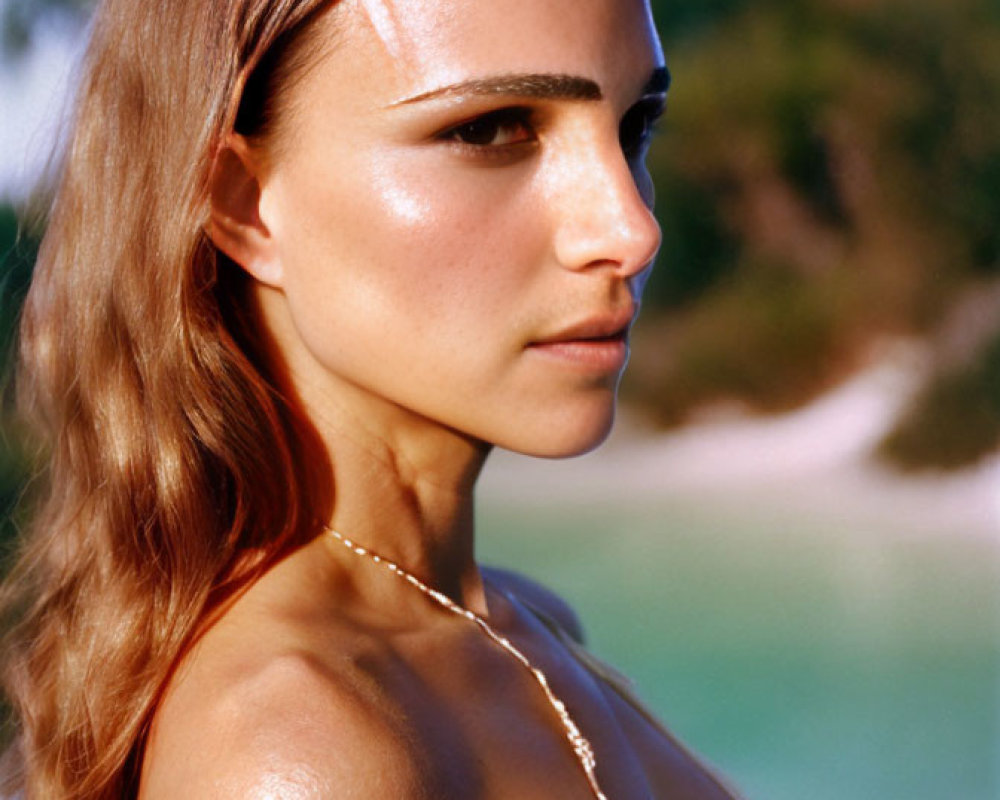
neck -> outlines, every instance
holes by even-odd
[[[336,394],[326,392],[319,402],[308,402],[308,415],[316,434],[312,439],[325,451],[317,454],[331,465],[326,486],[311,487],[311,496],[332,498],[320,521],[376,553],[395,562],[459,604],[478,613],[486,613],[484,589],[475,560],[473,488],[491,447],[387,403],[363,397],[363,391],[343,386]],[[345,553],[336,547],[336,557],[343,562]]]
[[[273,341],[264,342],[276,380],[303,415],[300,458],[310,465],[311,485],[306,487],[313,511],[320,522],[396,563],[436,590],[477,613],[485,613],[485,593],[475,560],[473,489],[491,446],[441,425],[324,370],[318,369],[293,332],[284,307],[271,292],[258,293]],[[333,550],[341,565],[350,554],[339,547]]]

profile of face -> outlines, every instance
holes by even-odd
[[[255,176],[252,202],[234,201],[232,213],[216,214],[212,229],[215,242],[257,279],[265,318],[301,395],[321,403],[324,396],[381,407],[468,437],[539,456],[565,456],[587,451],[604,439],[613,420],[617,386],[628,355],[627,333],[660,242],[659,229],[651,213],[652,189],[643,162],[653,119],[661,112],[666,81],[661,52],[645,0],[343,0],[317,22],[326,41],[322,57],[290,87],[275,138],[263,150],[235,141],[233,148]],[[228,196],[247,195],[233,177]]]

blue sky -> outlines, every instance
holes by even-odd
[[[75,63],[82,45],[80,30],[47,19],[40,24],[31,50],[18,59],[0,60],[0,199],[17,201],[25,198],[31,187],[43,170],[51,152],[66,108]]]

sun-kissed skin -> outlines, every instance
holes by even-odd
[[[323,55],[289,91],[275,141],[260,146],[233,135],[216,163],[210,233],[217,246],[250,273],[274,372],[313,429],[318,519],[394,561],[486,619],[543,670],[596,752],[601,789],[613,799],[730,797],[692,757],[575,657],[527,605],[543,610],[572,633],[577,621],[560,599],[520,577],[478,567],[473,548],[473,485],[493,444],[547,457],[580,454],[602,442],[612,423],[618,382],[628,354],[625,336],[660,241],[646,169],[623,153],[619,123],[648,94],[666,90],[655,78],[664,60],[642,0],[408,0],[404,3],[345,0],[320,19]],[[567,800],[593,796],[559,721],[530,674],[466,620],[454,616],[385,570],[322,533],[265,574],[227,608],[184,657],[159,704],[144,754],[141,798],[373,798]],[[521,87],[498,90],[497,79],[519,76],[572,76],[577,93]],[[511,107],[528,113],[504,117],[483,143],[457,127]]]

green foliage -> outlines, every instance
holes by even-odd
[[[0,373],[5,375],[10,372],[7,368],[12,361],[14,336],[18,314],[29,284],[33,265],[37,254],[38,240],[32,236],[22,235],[17,212],[10,205],[0,205]]]
[[[668,0],[653,0],[652,5],[655,18],[662,38],[668,44],[697,37],[750,5],[749,0],[685,0],[681,2],[672,2]]]
[[[661,264],[650,285],[646,312],[663,317],[646,328],[656,332],[658,356],[637,361],[627,389],[667,425],[680,423],[705,403],[727,398],[758,410],[778,410],[805,401],[844,376],[878,337],[903,334],[934,339],[938,325],[968,285],[1000,271],[1000,9],[993,0],[763,0],[759,2],[655,2],[674,80],[664,130],[649,162],[658,186],[657,212],[665,235]],[[983,441],[990,441],[986,411],[969,409],[968,424],[978,418]],[[953,386],[951,403],[958,409],[963,393]]]
[[[971,363],[938,376],[919,395],[892,432],[881,445],[879,454],[893,463],[909,469],[953,469],[971,464],[1000,448],[1000,334],[988,343]]]
[[[16,510],[27,479],[29,465],[25,450],[25,442],[14,421],[10,384],[15,352],[17,322],[37,252],[38,241],[35,237],[22,235],[18,217],[14,208],[0,204],[0,375],[2,379],[0,401],[0,573],[13,545],[17,522]]]
[[[774,412],[795,408],[829,385],[826,364],[835,358],[838,350],[835,304],[830,300],[843,290],[827,282],[802,281],[787,268],[762,265],[755,269],[742,271],[721,282],[699,302],[664,324],[644,326],[637,335],[635,374],[626,387],[630,397],[655,398],[647,407],[653,418],[665,425],[683,424],[698,409],[723,402]],[[774,375],[784,376],[776,384]]]
[[[661,266],[654,271],[645,291],[645,302],[659,309],[680,307],[694,300],[728,274],[737,262],[739,247],[738,239],[725,227],[711,189],[680,174],[672,173],[668,164],[660,170],[658,190],[658,214],[665,242],[669,243],[660,258]]]

